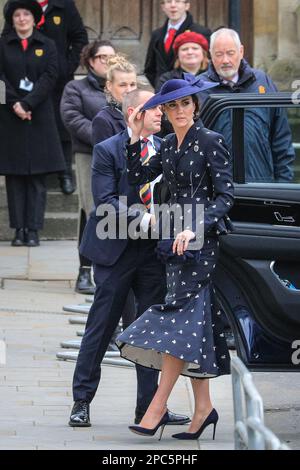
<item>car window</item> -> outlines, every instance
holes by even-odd
[[[235,159],[243,159],[244,165],[244,177],[245,183],[300,183],[300,109],[296,107],[292,108],[268,107],[252,107],[244,109],[244,123],[242,127],[242,119],[234,121],[232,109],[225,109],[210,128],[222,134],[230,149],[233,153]]]

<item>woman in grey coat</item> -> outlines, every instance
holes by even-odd
[[[64,90],[61,102],[61,117],[72,138],[73,148],[75,152],[76,170],[76,174],[79,198],[79,218],[78,241],[80,245],[83,231],[89,214],[93,207],[91,188],[91,160],[93,147],[92,136],[92,123],[93,119],[101,109],[107,105],[106,99],[104,91],[106,81],[107,63],[108,59],[115,54],[114,46],[108,41],[97,40],[84,47],[81,56],[81,65],[88,70],[87,76],[81,80],[74,80],[68,83]],[[78,292],[84,294],[90,294],[94,292],[94,287],[91,278],[91,262],[80,255],[80,267],[75,289]]]

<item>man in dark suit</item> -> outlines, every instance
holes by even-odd
[[[103,239],[99,237],[99,227],[103,218],[98,214],[103,209],[116,214],[118,219],[126,223],[137,221],[143,231],[148,232],[151,215],[146,211],[132,208],[132,204],[141,204],[140,192],[141,188],[130,186],[127,179],[126,156],[126,146],[129,140],[130,128],[96,145],[94,149],[92,168],[92,192],[96,209],[91,214],[83,236],[80,250],[82,254],[93,262],[96,287],[95,299],[90,311],[73,378],[73,394],[75,403],[72,410],[69,425],[79,427],[90,427],[89,405],[95,395],[101,376],[100,365],[107,349],[111,337],[119,321],[129,290],[133,289],[138,305],[138,316],[152,305],[163,301],[166,293],[165,268],[158,260],[155,251],[157,242],[150,239],[133,239],[126,236],[122,239],[113,236]],[[135,422],[140,422],[157,389],[158,372],[137,365],[137,400]],[[156,153],[160,146],[160,139],[152,136],[160,130],[162,113],[159,106],[145,113],[145,123],[141,138],[147,138],[145,148],[150,158]],[[125,97],[123,110],[126,120],[138,105],[145,103],[153,94],[147,91],[135,90]],[[189,421],[189,418],[169,412],[169,424],[183,424]],[[127,205],[124,200],[127,196]]]
[[[175,59],[174,51],[172,46],[176,37],[180,34],[186,31],[193,31],[204,35],[209,42],[211,31],[207,28],[195,23],[192,16],[189,12],[190,6],[190,2],[185,0],[161,0],[162,9],[168,18],[163,26],[153,32],[151,38],[147,53],[144,72],[152,86],[156,89],[158,79],[162,74],[174,69]]]

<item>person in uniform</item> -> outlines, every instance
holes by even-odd
[[[58,75],[58,64],[56,47],[53,41],[47,38],[35,28],[42,16],[41,6],[33,0],[11,0],[4,6],[4,16],[11,29],[10,33],[0,39],[0,79],[6,84],[6,105],[1,106],[0,145],[0,174],[5,175],[10,224],[16,231],[12,246],[21,246],[25,245],[33,247],[39,245],[39,237],[38,233],[43,227],[46,199],[46,174],[64,170],[65,164],[51,100],[51,94],[54,88]]]
[[[64,155],[66,167],[64,172],[59,173],[59,179],[62,192],[68,195],[73,193],[75,189],[72,177],[72,148],[70,136],[62,122],[60,114],[60,103],[64,88],[69,81],[74,79],[74,73],[79,65],[81,49],[88,43],[88,36],[77,8],[73,0],[36,0],[42,8],[43,12],[41,19],[36,25],[37,28],[41,33],[55,42],[57,49],[58,57],[59,73],[57,81],[52,93],[52,99],[54,107],[56,121],[60,137]],[[2,35],[9,33],[11,29],[11,25],[6,21]]]

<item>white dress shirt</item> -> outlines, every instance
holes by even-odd
[[[154,206],[153,208],[154,202],[153,198],[154,188],[155,184],[161,180],[162,176],[163,175],[159,175],[156,179],[151,182],[150,181],[151,195],[151,205],[150,212],[145,212],[140,225],[143,231],[147,232],[150,226],[151,216],[154,215]],[[151,135],[147,137],[148,141],[147,145],[150,158],[158,152],[155,148],[154,141],[154,137],[155,136]],[[131,138],[132,134],[132,130],[129,128],[127,128],[128,133],[130,138]],[[140,139],[142,140],[144,137],[141,136]]]

